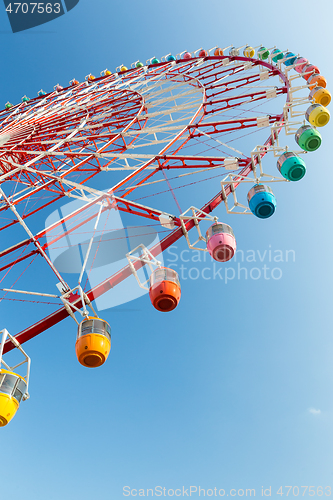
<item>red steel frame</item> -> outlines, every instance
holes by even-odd
[[[28,197],[42,190],[52,191],[55,196],[53,200],[32,211],[25,213],[22,218],[25,219],[64,196],[66,188],[70,191],[76,189],[58,181],[73,172],[85,173],[82,185],[99,172],[101,167],[96,152],[108,150],[116,154],[126,151],[128,144],[121,132],[129,130],[142,130],[147,121],[145,102],[143,97],[138,93],[111,88],[107,97],[105,89],[95,96],[96,104],[95,108],[90,102],[89,113],[98,112],[109,103],[115,111],[116,119],[101,123],[102,135],[98,133],[98,126],[95,133],[81,139],[81,151],[71,151],[69,147],[64,148],[64,156],[75,164],[62,174],[52,160],[52,155],[46,154],[47,161],[38,163],[36,167],[25,171],[13,167],[9,160],[15,156],[17,164],[27,163],[27,141],[29,145],[29,160],[33,166],[40,155],[38,144],[42,139],[50,141],[58,139],[57,132],[63,131],[64,123],[52,111],[54,93],[47,97],[45,106],[49,108],[52,114],[40,122],[36,117],[17,127],[7,118],[7,129],[2,129],[0,136],[8,130],[11,137],[5,148],[0,148],[0,168],[7,173],[6,180],[12,180],[32,186],[32,190],[17,198],[12,196],[11,203],[17,205]],[[188,125],[170,141],[164,149],[141,167],[129,175],[110,190],[75,212],[76,215],[104,198],[109,201],[103,210],[107,210],[111,207],[158,221],[160,212],[124,198],[134,191],[136,186],[127,188],[120,198],[114,194],[135,178],[149,166],[157,164],[137,185],[141,185],[162,169],[193,168],[202,168],[223,165],[223,157],[199,157],[182,155],[178,153],[190,139],[197,137],[257,126],[256,118],[248,118],[204,123],[205,117],[216,111],[232,108],[250,100],[254,101],[266,98],[266,93],[262,91],[244,94],[239,97],[218,97],[225,92],[223,77],[230,74],[230,67],[220,65],[225,56],[210,56],[205,58],[207,65],[202,68],[194,66],[198,59],[180,60],[173,66],[168,63],[161,63],[149,69],[157,75],[162,73],[168,68],[165,78],[180,76],[190,85],[201,87],[203,94],[203,102]],[[231,69],[236,78],[227,83],[237,88],[260,81],[259,75],[239,75],[246,63],[251,62],[254,66],[259,65],[268,71],[270,76],[279,75],[284,86],[276,90],[278,95],[284,93],[289,100],[289,82],[285,75],[276,67],[266,62],[244,57],[229,57],[230,60],[240,62]],[[63,307],[15,335],[18,341],[23,343],[46,330],[68,316],[67,310]],[[131,275],[130,267],[126,266],[86,293],[90,301],[98,297]],[[184,235],[179,218],[174,217],[176,228],[151,250],[152,255],[157,256]],[[252,171],[252,162],[258,163],[258,156],[253,161],[250,157],[238,160],[241,168],[240,176],[234,177],[234,188]],[[223,200],[222,190],[200,209],[209,215]],[[83,118],[85,109],[83,104],[81,111],[71,115],[66,127],[74,129]],[[32,239],[27,239],[0,253],[1,257],[31,243]],[[282,129],[283,113],[279,115],[269,116],[269,124],[280,123],[277,133]],[[132,69],[122,75],[123,82],[141,72],[137,69]],[[76,307],[82,307],[81,298],[73,294],[70,300]],[[183,143],[171,154],[167,152],[184,135]],[[193,219],[185,223],[187,231],[194,227]],[[35,235],[37,241],[45,236],[46,229]],[[20,260],[30,257],[39,251],[35,249],[25,255]],[[115,75],[97,80],[115,82]],[[106,144],[99,148],[95,141],[101,140],[101,135]],[[19,222],[14,220],[0,228],[4,229]],[[264,144],[269,146],[274,143],[271,135]],[[227,196],[231,193],[231,186],[227,185],[224,190]],[[72,95],[63,100],[63,106],[72,100]],[[116,133],[110,128],[117,125],[121,131]],[[11,344],[7,343],[3,352],[11,350]],[[97,169],[95,164],[88,168],[90,160],[97,161]],[[62,218],[53,228],[63,223],[66,218]],[[13,264],[0,267],[0,272]],[[79,84],[77,90],[84,88],[84,84]],[[56,240],[43,246],[44,250]],[[137,262],[133,264],[138,269],[141,263]],[[264,156],[267,151],[263,150],[259,157]],[[86,93],[78,102],[88,97]],[[137,139],[134,134],[130,143]],[[18,106],[23,109],[30,104]],[[6,210],[9,206],[4,206],[0,211]],[[104,101],[97,100],[104,95]],[[78,227],[90,219],[85,219]],[[105,165],[111,165],[112,159]],[[19,148],[24,142],[24,148]]]

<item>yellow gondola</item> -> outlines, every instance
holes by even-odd
[[[19,407],[20,403],[27,391],[27,385],[25,379],[19,375],[13,372],[2,369],[0,371],[0,427],[7,425],[15,415]]]
[[[30,370],[30,359],[25,352],[16,338],[11,336],[8,331],[5,329],[0,332],[2,336],[0,344],[0,427],[6,426],[14,417],[19,407],[21,402],[29,398],[28,390],[28,386]],[[6,341],[10,341],[24,356],[25,360],[12,367],[11,367],[3,360],[3,352]],[[27,362],[27,369],[25,377],[16,373],[16,368],[23,366]]]

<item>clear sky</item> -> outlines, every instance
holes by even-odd
[[[112,327],[112,350],[106,365],[96,370],[85,369],[77,363],[74,350],[75,325],[69,318],[25,345],[32,359],[30,400],[22,405],[13,422],[0,432],[1,467],[0,474],[0,500],[121,500],[127,491],[159,487],[166,491],[188,488],[221,489],[232,497],[232,490],[256,489],[256,496],[271,486],[271,498],[279,500],[278,488],[287,496],[286,486],[300,487],[299,496],[310,494],[300,486],[314,486],[316,499],[321,495],[317,487],[333,487],[333,418],[332,261],[331,186],[333,180],[330,147],[331,124],[324,129],[321,149],[306,158],[308,171],[302,182],[279,187],[278,211],[266,222],[251,217],[224,219],[237,228],[238,248],[255,255],[255,262],[233,262],[236,279],[202,278],[205,262],[186,262],[192,255],[183,252],[184,273],[181,303],[174,313],[164,316],[152,308],[146,295],[126,305],[108,309],[104,316]],[[205,47],[236,45],[277,45],[301,54],[320,67],[328,82],[332,82],[332,6],[329,0],[316,0],[238,2],[183,0],[137,1],[81,0],[73,10],[51,23],[13,35],[4,8],[0,12],[0,37],[3,61],[0,84],[0,102],[18,102],[24,94],[32,96],[41,88],[50,91],[56,83],[65,84],[74,77],[81,80],[89,73],[97,74],[106,67],[114,71],[119,64]],[[15,332],[17,315],[30,315],[26,305],[16,309],[2,307],[1,326]],[[249,270],[269,266],[268,279],[237,276],[238,263]],[[182,240],[165,257],[171,264],[187,247]],[[283,261],[273,262],[278,250]],[[298,494],[294,487],[288,497]],[[194,489],[191,497],[199,498]],[[218,211],[222,219],[224,207]]]

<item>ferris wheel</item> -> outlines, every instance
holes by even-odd
[[[251,215],[265,220],[274,214],[277,204],[273,189],[274,183],[299,181],[306,174],[306,162],[300,157],[319,148],[322,140],[318,130],[329,122],[330,114],[326,107],[332,99],[318,68],[299,55],[276,48],[247,46],[204,49],[135,62],[128,68],[121,64],[114,73],[105,69],[98,78],[89,73],[83,82],[74,79],[64,88],[58,83],[50,93],[40,90],[35,98],[23,97],[21,103],[14,105],[8,102],[0,115],[0,202],[2,241],[0,253],[0,303],[29,301],[32,324],[23,324],[20,332],[4,331],[0,348],[0,426],[6,425],[15,414],[21,400],[27,398],[30,360],[21,345],[70,315],[77,324],[76,355],[82,366],[97,367],[104,363],[111,349],[111,326],[97,315],[95,304],[102,296],[120,288],[127,278],[132,280],[130,286],[148,292],[153,307],[162,312],[170,312],[178,306],[181,294],[181,285],[177,272],[162,265],[163,252],[184,236],[190,249],[209,253],[221,265],[232,258],[236,250],[236,239],[231,226],[219,220],[213,210],[223,204],[227,214]],[[16,347],[27,361],[27,374],[23,376],[5,362],[2,355]],[[280,131],[295,137],[295,150],[281,145]]]

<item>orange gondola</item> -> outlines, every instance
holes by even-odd
[[[83,366],[92,368],[100,366],[105,362],[110,352],[111,346],[111,330],[109,324],[105,321],[96,317],[88,317],[79,324],[76,343],[75,346],[77,358],[78,360]]]
[[[154,270],[150,276],[150,283],[149,294],[151,302],[156,309],[162,312],[169,312],[176,308],[179,302],[181,295],[181,288],[177,272],[172,269],[162,267]]]

